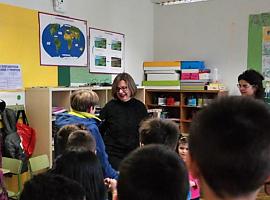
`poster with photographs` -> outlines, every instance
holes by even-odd
[[[89,32],[90,40],[89,45],[90,45],[89,49],[89,53],[90,61],[89,66],[90,72],[97,73],[108,73],[113,74],[122,73],[124,70],[124,56],[125,38],[124,34],[109,31],[93,28],[89,28]]]
[[[87,23],[86,21],[58,15],[55,15],[39,12],[40,46],[40,61],[41,65],[76,66],[83,66],[87,67],[88,63],[87,40]]]

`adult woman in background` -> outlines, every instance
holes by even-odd
[[[103,135],[106,150],[109,156],[109,161],[113,167],[113,168],[118,169],[120,161],[132,150],[139,146],[139,136],[138,129],[140,121],[146,117],[147,117],[147,111],[145,105],[134,97],[137,91],[137,88],[133,79],[128,73],[122,73],[117,75],[113,82],[112,89],[112,95],[114,98],[106,104],[104,108],[101,111],[99,117],[105,122],[100,126],[100,131]]]
[[[254,70],[250,69],[243,72],[243,73],[238,76],[238,85],[237,85],[242,96],[251,96],[257,99],[262,99],[263,101],[264,95],[264,90],[262,81],[264,80],[264,77],[258,72]]]
[[[102,170],[101,166],[98,159],[94,153],[89,151],[82,152],[68,151],[56,159],[56,160],[51,173],[58,174],[65,176],[76,181],[81,184],[84,189],[86,193],[86,200],[105,200],[105,187]]]

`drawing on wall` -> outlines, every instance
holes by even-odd
[[[262,47],[262,73],[265,79],[265,80],[269,81],[270,79],[270,26],[265,26],[264,28],[263,26]]]
[[[40,65],[77,66],[87,66],[88,62],[87,58],[88,54],[87,49],[87,21],[83,20],[76,19],[63,16],[55,15],[39,12],[40,44]]]
[[[90,48],[89,55],[90,58],[89,69],[90,72],[101,73],[109,73],[113,74],[122,73],[124,70],[124,46],[125,38],[124,34],[93,28],[89,28],[89,32],[90,40],[89,44]]]

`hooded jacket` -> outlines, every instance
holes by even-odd
[[[58,128],[60,128],[65,125],[76,124],[81,124],[85,126],[88,129],[95,139],[96,143],[96,148],[97,156],[100,161],[101,165],[103,169],[104,177],[107,178],[107,177],[117,179],[118,177],[118,173],[113,169],[108,160],[108,156],[105,150],[105,146],[102,138],[99,131],[98,126],[101,120],[92,114],[84,112],[72,111],[73,112],[65,113],[61,113],[56,116],[56,121],[55,123]]]

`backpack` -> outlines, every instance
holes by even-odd
[[[27,170],[27,158],[21,146],[21,141],[20,137],[17,132],[16,123],[16,114],[14,110],[7,108],[5,108],[1,114],[3,126],[2,130],[3,148],[3,156],[11,158],[14,158],[19,159],[23,161],[22,172],[28,171]]]
[[[17,132],[21,139],[24,152],[28,158],[31,157],[35,148],[36,140],[36,134],[35,130],[31,127],[30,127],[24,110],[19,110],[17,113],[17,122],[16,124]],[[18,122],[20,117],[21,114],[23,123]]]

